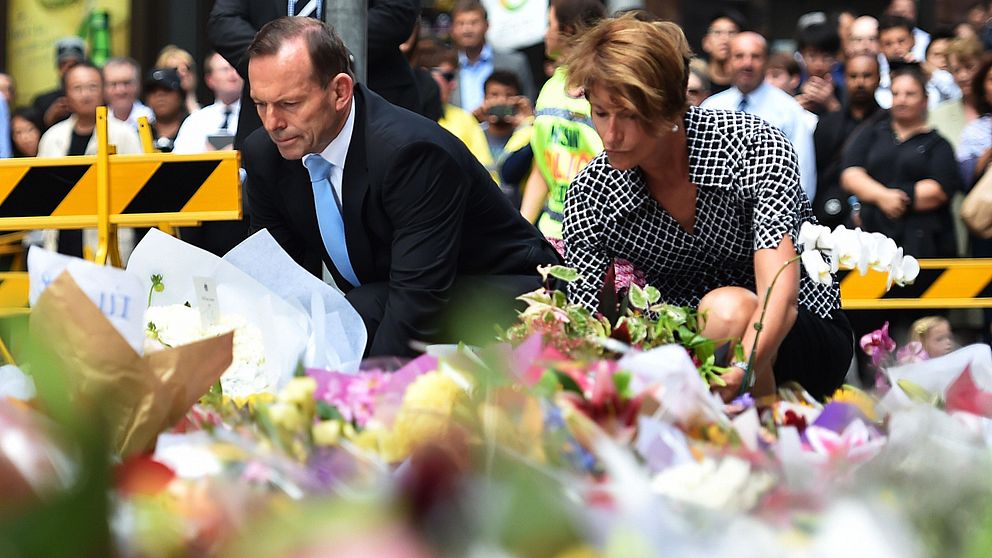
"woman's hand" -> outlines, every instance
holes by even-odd
[[[975,172],[975,183],[987,170],[991,162],[992,164],[992,147],[990,147],[981,154],[976,161]]]
[[[721,379],[727,384],[724,386],[714,386],[713,391],[718,394],[725,403],[729,403],[738,396],[745,374],[745,370],[736,366],[731,366],[726,373],[721,375]]]
[[[886,188],[885,191],[880,191],[877,195],[876,204],[881,210],[885,216],[891,219],[897,219],[903,216],[910,202],[909,196],[902,190],[891,188]]]

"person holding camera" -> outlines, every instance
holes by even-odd
[[[485,94],[483,104],[473,114],[481,121],[491,156],[491,162],[487,167],[503,192],[515,207],[520,206],[520,183],[509,183],[500,179],[500,170],[507,156],[527,146],[530,142],[533,118],[533,109],[529,99],[521,94],[520,81],[515,73],[507,70],[495,70],[484,82]]]

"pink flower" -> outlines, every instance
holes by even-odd
[[[896,362],[901,365],[929,360],[929,356],[920,342],[916,341],[912,341],[897,351]]]
[[[882,362],[887,359],[896,348],[896,344],[889,334],[889,323],[887,320],[880,329],[872,332],[863,336],[860,341],[860,345],[862,349],[871,359],[873,366],[879,367]]]

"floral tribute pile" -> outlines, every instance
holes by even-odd
[[[182,556],[883,556],[986,556],[992,535],[992,350],[974,345],[942,357],[888,366],[898,351],[883,329],[861,342],[879,364],[882,392],[843,387],[824,402],[813,401],[798,385],[780,386],[777,396],[757,401],[746,395],[726,404],[709,390],[723,372],[713,355],[718,341],[701,337],[701,318],[691,309],[665,305],[658,289],[632,285],[619,322],[611,323],[567,302],[563,294],[546,288],[522,297],[529,307],[497,343],[487,347],[434,347],[415,360],[366,360],[358,374],[302,367],[277,391],[233,396],[215,387],[158,439],[153,450],[108,462],[99,437],[58,412],[40,380],[36,399],[15,371],[0,369],[0,386],[17,386],[0,405],[0,481],[12,497],[0,506],[0,546],[57,555]],[[836,242],[830,264],[888,268],[895,282],[912,281],[914,264],[896,251],[847,257]],[[48,536],[74,517],[94,535],[84,547],[69,536]],[[827,248],[830,235],[804,235],[816,250]],[[11,452],[10,440],[27,441],[28,453]],[[567,281],[574,271],[558,268],[543,271]]]

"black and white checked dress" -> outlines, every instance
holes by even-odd
[[[567,193],[564,221],[565,264],[578,270],[581,278],[568,286],[569,300],[596,309],[606,266],[616,257],[626,258],[646,274],[647,281],[661,291],[664,302],[695,307],[706,293],[721,286],[738,286],[755,290],[753,255],[757,249],[776,248],[787,233],[796,241],[801,223],[816,220],[800,184],[797,157],[791,144],[780,131],[754,115],[731,111],[692,108],[685,115],[690,180],[698,187],[693,234],[686,232],[672,216],[651,197],[639,168],[623,171],[612,168],[604,152],[591,161],[573,181]],[[802,269],[798,297],[799,306],[825,319],[840,306],[838,287],[815,283]]]

